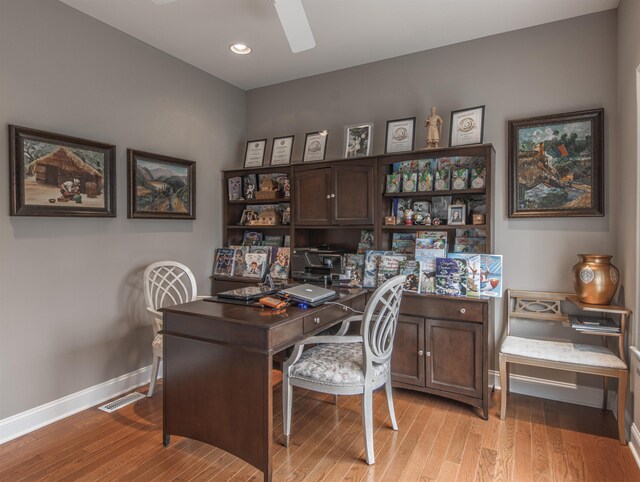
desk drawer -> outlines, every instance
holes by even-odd
[[[326,325],[329,325],[336,320],[344,317],[350,313],[345,307],[336,305],[327,305],[326,307],[309,315],[304,317],[303,324],[304,333],[307,334],[313,332]],[[351,305],[350,301],[345,303],[345,305]]]
[[[446,319],[460,321],[483,322],[483,308],[484,304],[481,302],[462,299],[450,299],[434,298],[427,296],[407,296],[402,299],[401,312],[403,314],[434,319]]]

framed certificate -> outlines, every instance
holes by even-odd
[[[373,122],[358,124],[345,126],[345,134],[344,157],[348,158],[365,157],[371,154]]]
[[[451,112],[450,139],[449,146],[455,146],[474,144],[479,144],[483,142],[483,129],[484,113],[485,105],[472,108],[454,111]]]
[[[293,135],[290,136],[274,138],[272,143],[272,147],[270,165],[283,165],[290,164],[294,139]]]
[[[261,167],[263,164],[266,147],[267,139],[260,140],[252,140],[247,142],[244,163],[244,168],[253,167]]]
[[[416,117],[411,118],[392,120],[387,121],[386,137],[385,144],[385,153],[392,153],[410,151],[414,150],[415,128]]]
[[[323,131],[307,133],[305,138],[305,142],[302,161],[304,162],[324,160],[325,156],[328,136],[328,130]]]

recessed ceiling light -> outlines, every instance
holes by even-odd
[[[252,48],[248,45],[243,43],[235,43],[231,45],[230,44],[229,48],[232,52],[241,55],[246,55],[252,52]]]

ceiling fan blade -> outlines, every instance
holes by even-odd
[[[296,53],[310,49],[315,47],[316,45],[307,17],[302,4],[302,0],[273,0],[278,15],[292,52]]]

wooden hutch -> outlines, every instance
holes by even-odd
[[[373,230],[376,250],[391,250],[392,233],[425,230],[447,232],[450,248],[454,245],[456,230],[465,227],[484,228],[486,232],[486,252],[493,253],[493,197],[492,184],[494,149],[491,144],[441,148],[359,158],[223,171],[223,241],[225,246],[240,244],[245,230],[260,230],[266,235],[289,235],[292,249],[326,244],[355,253],[361,230]],[[481,409],[484,418],[488,418],[488,337],[493,309],[491,300],[405,293],[396,335],[392,364],[394,386],[430,393],[461,401]],[[471,156],[484,159],[486,172],[485,187],[478,189],[398,193],[386,193],[386,175],[392,172],[394,163],[418,159],[450,158],[456,156]],[[440,225],[423,226],[385,225],[384,218],[391,214],[393,198],[410,197],[416,200],[429,200],[440,195],[466,198],[484,196],[486,211],[485,225]],[[250,174],[287,173],[291,186],[291,198],[274,200],[228,201],[228,178]],[[290,203],[291,223],[287,225],[265,226],[245,226],[239,224],[244,209],[254,204]],[[230,277],[214,277],[212,289],[214,293],[248,284],[247,279]]]

